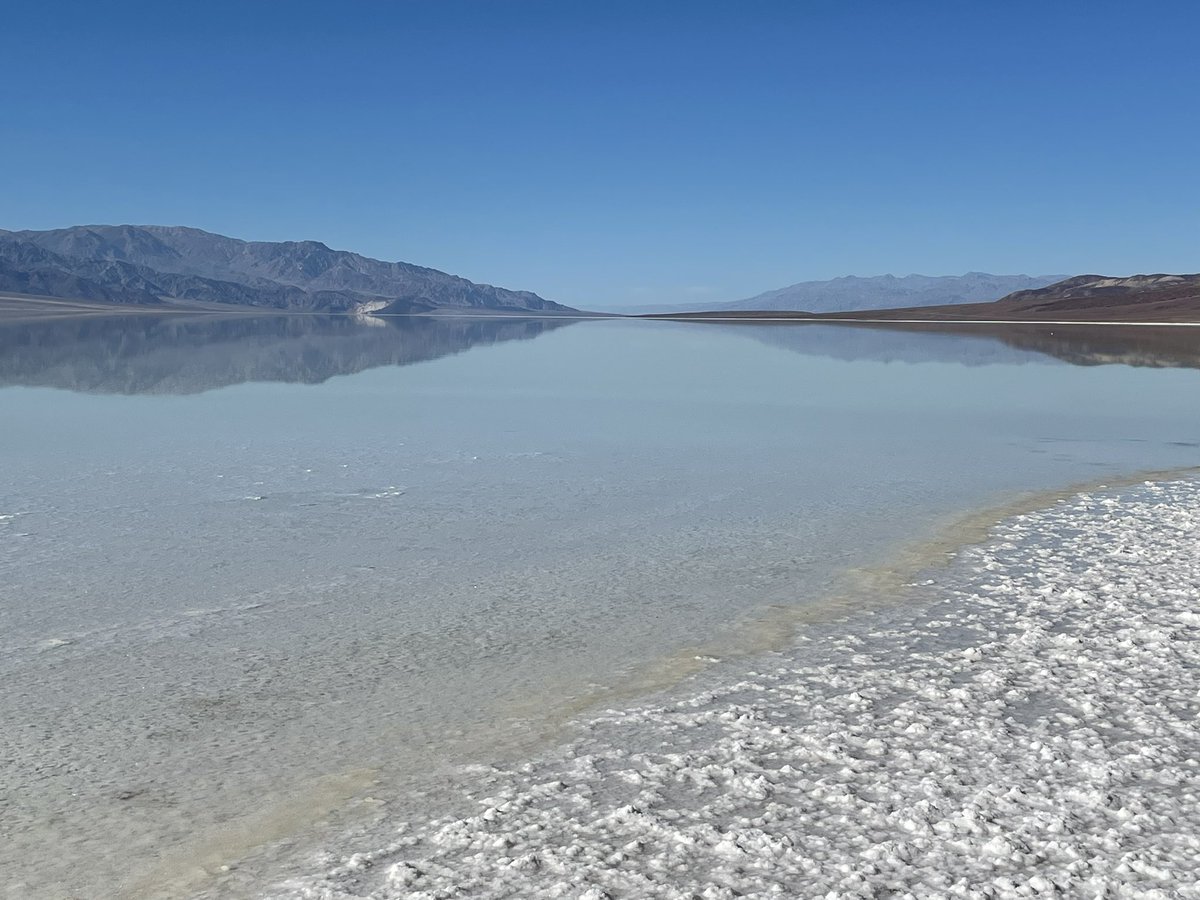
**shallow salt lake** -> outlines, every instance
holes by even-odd
[[[1200,356],[1178,329],[1015,329],[995,334],[850,327],[551,320],[131,317],[0,325],[0,879],[11,897],[180,896],[216,888],[223,866],[286,872],[320,835],[349,826],[379,804],[437,810],[440,774],[458,765],[518,759],[552,743],[573,713],[632,700],[713,660],[786,643],[786,625],[843,591],[847,572],[881,565],[959,516],[1033,492],[1200,464]],[[252,895],[254,878],[243,878],[225,892]]]

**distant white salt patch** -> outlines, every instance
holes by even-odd
[[[380,499],[401,496],[406,493],[406,489],[392,485],[376,491],[367,491],[363,494],[372,499]]]
[[[365,487],[346,493],[336,493],[328,496],[339,499],[384,499],[406,495],[408,488],[403,486],[390,485],[385,487]]]
[[[939,598],[922,611],[880,614],[817,633],[769,667],[678,701],[607,714],[584,725],[585,737],[523,768],[477,776],[477,815],[400,825],[369,849],[279,886],[268,896],[294,898],[471,898],[992,897],[1051,896],[1169,898],[1200,896],[1200,486],[1185,482],[1137,488],[1121,496],[1086,496],[1001,524],[987,545],[964,553],[957,574],[939,578]]]

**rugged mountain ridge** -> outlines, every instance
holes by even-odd
[[[115,303],[160,303],[162,299],[312,311],[414,312],[441,309],[559,312],[571,309],[530,292],[507,290],[405,262],[387,262],[328,247],[317,241],[259,242],[245,241],[188,227],[166,226],[97,225],[41,231],[0,231],[0,290]]]
[[[1043,288],[1015,292],[1001,299],[1007,305],[1027,305],[1052,304],[1056,307],[1085,305],[1099,307],[1125,304],[1131,301],[1156,302],[1200,297],[1200,275],[1196,274],[1159,274],[1125,276],[1083,275],[1072,277]]]

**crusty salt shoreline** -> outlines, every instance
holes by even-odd
[[[518,770],[480,773],[477,816],[398,826],[385,847],[313,864],[319,871],[275,887],[270,897],[493,898],[991,896],[1200,897],[1200,483],[1180,481],[1076,498],[1002,523],[985,546],[965,551],[957,564],[926,587],[933,602],[919,609],[871,615],[804,636],[798,648],[738,680],[670,703],[612,712],[591,721],[576,742]]]

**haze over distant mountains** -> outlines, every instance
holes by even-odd
[[[625,308],[621,312],[654,313],[675,313],[687,311],[756,310],[782,310],[827,313],[903,307],[956,304],[996,300],[1013,292],[1039,288],[1061,280],[1064,276],[995,275],[981,272],[969,272],[960,276],[930,276],[915,274],[904,276],[885,275],[864,277],[850,275],[823,281],[805,281],[736,301],[730,302],[682,305],[678,304]]]
[[[101,225],[72,227],[46,231],[0,231],[0,291],[110,303],[160,304],[165,301],[246,306],[303,311],[412,313],[438,309],[525,312],[565,312],[571,309],[530,292],[503,289],[409,263],[374,260],[356,253],[331,249],[318,241],[248,242],[188,227],[162,226]]]
[[[815,312],[837,312],[898,307],[945,305],[995,300],[1014,292],[1039,288],[1061,280],[1063,276],[996,275],[980,272],[969,272],[960,276],[929,276],[914,274],[900,277],[887,275],[869,277],[847,276],[825,281],[802,282],[722,306],[726,309],[799,310]]]
[[[742,320],[747,321],[845,322],[1004,323],[1123,323],[1200,325],[1200,274],[1167,274],[1158,273],[1126,276],[1082,275],[1062,280],[1045,287],[1014,292],[994,301],[831,312],[749,309],[697,311],[664,314],[660,317],[711,321]]]

